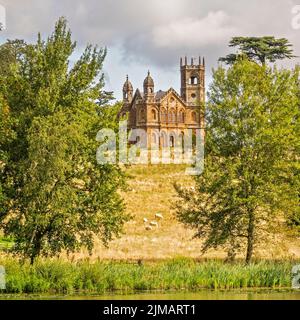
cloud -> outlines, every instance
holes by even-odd
[[[189,18],[185,18],[181,20],[169,23],[171,24],[154,27],[152,34],[153,36],[153,44],[157,47],[178,48],[206,46],[215,46],[222,42],[227,41],[229,37],[237,32],[237,31],[234,27],[230,25],[230,17],[223,11],[218,11],[214,12],[209,12],[208,15],[201,19]]]
[[[211,67],[216,66],[218,58],[232,51],[228,46],[231,36],[256,36],[271,35],[288,38],[294,45],[296,55],[300,56],[300,30],[294,30],[291,25],[293,16],[291,12],[293,6],[299,4],[299,0],[241,0],[237,1],[219,0],[153,0],[149,1],[133,0],[42,0],[0,0],[0,4],[6,8],[6,30],[0,33],[0,41],[10,38],[24,38],[28,41],[34,41],[39,30],[45,37],[52,31],[55,21],[61,16],[67,16],[74,38],[77,42],[80,49],[88,43],[96,44],[108,47],[108,53],[106,69],[111,79],[111,87],[119,91],[120,84],[118,78],[124,79],[126,73],[137,73],[136,78],[137,84],[141,82],[148,69],[155,70],[163,87],[168,87],[171,81],[178,82],[178,71],[179,57],[185,55],[191,56],[204,55],[206,59],[209,78]],[[295,64],[295,59],[290,64]]]
[[[3,7],[0,3],[0,30],[4,30],[6,26],[6,12],[5,7]]]
[[[62,15],[66,16],[69,21],[74,37],[82,47],[87,43],[96,43],[101,46],[116,47],[120,48],[125,62],[130,62],[152,64],[169,67],[177,61],[180,54],[207,54],[214,58],[227,51],[227,43],[233,35],[250,35],[273,34],[277,36],[286,36],[293,39],[300,48],[299,32],[295,35],[291,27],[291,9],[299,0],[241,0],[237,1],[213,0],[154,0],[150,1],[130,0],[62,0],[58,1],[50,0],[0,0],[1,4],[6,7],[7,15],[7,31],[2,37],[25,37],[30,40],[35,39],[38,31],[46,35],[53,29],[54,22]]]

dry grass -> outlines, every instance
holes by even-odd
[[[100,243],[96,245],[92,259],[122,259],[134,260],[138,259],[149,260],[154,260],[172,258],[180,256],[196,258],[222,258],[226,256],[225,252],[220,250],[216,251],[210,251],[202,257],[201,250],[201,240],[192,239],[193,235],[193,231],[187,229],[176,221],[172,208],[176,195],[172,183],[177,182],[187,186],[193,186],[193,180],[191,176],[185,175],[185,165],[156,165],[148,166],[136,165],[126,169],[127,174],[130,176],[129,183],[129,190],[123,193],[127,206],[127,210],[134,218],[125,227],[124,234],[122,237],[111,242],[109,248],[104,248]],[[300,257],[300,241],[292,243],[278,236],[270,241],[267,246],[264,244],[262,249],[258,251],[257,257],[277,259],[284,258],[295,258]],[[164,218],[159,227],[147,232],[143,221],[144,217],[151,221],[158,212],[162,214]],[[77,260],[87,256],[87,252],[83,251],[73,256]]]

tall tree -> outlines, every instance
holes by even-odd
[[[1,76],[0,79],[0,216],[4,213],[6,208],[5,204],[7,201],[4,185],[3,174],[7,162],[8,154],[8,147],[13,141],[15,136],[12,127],[13,123],[10,115],[10,111],[6,101],[3,96],[1,82]]]
[[[0,46],[0,75],[5,76],[8,74],[12,66],[13,65],[17,63],[22,57],[23,54],[27,47],[26,43],[22,40],[17,39],[15,40],[7,40],[7,42]]]
[[[298,162],[294,169],[294,177],[292,180],[295,188],[298,190],[299,202],[298,206],[294,210],[290,212],[287,221],[287,223],[291,230],[290,231],[294,232],[296,236],[299,236],[300,232],[300,141],[297,142],[299,143],[295,145],[296,152],[298,156]],[[299,100],[300,102],[300,78],[299,80],[299,90],[298,94]],[[298,129],[297,134],[300,138],[300,126],[298,126]],[[299,111],[298,117],[299,118],[294,120],[299,122],[300,114],[300,112]]]
[[[221,246],[227,248],[229,255],[234,257],[237,252],[245,252],[245,262],[250,263],[256,243],[279,225],[282,217],[299,208],[298,188],[295,183],[293,171],[298,166],[299,126],[298,70],[293,71],[272,69],[247,60],[241,60],[227,70],[221,67],[214,71],[212,83],[210,87],[207,110],[206,155],[204,173],[196,178],[195,192],[175,184],[180,199],[177,204],[177,218],[186,225],[196,230],[195,236],[204,239],[203,251]]]
[[[267,63],[267,61],[271,62],[275,62],[286,58],[290,59],[294,57],[293,53],[292,46],[287,39],[283,38],[277,39],[272,36],[267,36],[263,37],[233,37],[228,46],[233,47],[237,47],[238,53],[230,54],[225,57],[222,57],[218,60],[227,64],[232,64],[237,61],[238,57],[245,56],[250,60],[255,61],[263,65]]]
[[[130,217],[124,213],[124,205],[118,191],[125,185],[124,176],[119,167],[111,164],[97,165],[96,154],[97,147],[96,134],[104,126],[114,125],[114,119],[105,111],[110,109],[108,105],[102,105],[103,101],[107,102],[108,95],[103,90],[104,82],[101,70],[106,53],[104,49],[88,46],[79,59],[71,67],[70,58],[77,44],[73,42],[65,18],[60,18],[53,33],[46,41],[39,36],[36,44],[27,47],[23,56],[5,79],[6,91],[6,99],[11,115],[16,121],[14,128],[16,138],[4,151],[9,154],[3,174],[6,189],[9,199],[6,205],[10,208],[2,215],[1,224],[5,234],[15,237],[15,250],[30,258],[32,263],[37,256],[57,255],[63,250],[72,252],[84,246],[91,252],[93,248],[95,237],[100,237],[105,245],[115,236],[120,235],[123,225]]]

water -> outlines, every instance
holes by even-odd
[[[32,300],[30,299],[39,300],[300,300],[300,290],[294,290],[286,289],[288,290],[257,289],[255,290],[220,290],[216,291],[212,290],[203,290],[195,292],[146,292],[130,294],[107,294],[101,295],[97,294],[93,295],[15,295],[0,295],[0,300]]]

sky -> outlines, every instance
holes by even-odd
[[[180,85],[179,60],[181,56],[195,57],[204,56],[206,61],[206,79],[209,84],[211,80],[212,69],[218,66],[218,58],[233,51],[227,46],[232,36],[257,36],[272,35],[276,37],[286,37],[294,46],[295,54],[300,56],[300,0],[161,0],[142,1],[138,0],[0,0],[0,23],[4,18],[4,7],[6,14],[5,24],[7,28],[0,33],[0,43],[4,42],[7,38],[12,39],[16,38],[24,39],[28,42],[35,41],[38,31],[45,37],[52,32],[56,21],[61,16],[66,16],[74,38],[78,44],[73,60],[79,56],[86,44],[90,43],[108,48],[108,54],[104,66],[104,70],[106,81],[106,89],[113,91],[117,100],[122,98],[122,87],[127,74],[135,89],[141,87],[149,69],[155,83],[155,90],[166,90],[171,87],[178,91]],[[300,61],[298,57],[292,61],[283,61],[284,66],[291,67]]]

